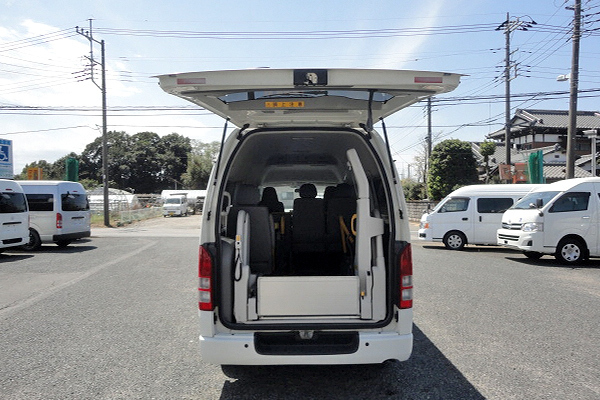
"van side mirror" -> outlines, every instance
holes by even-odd
[[[536,208],[542,208],[543,204],[543,199],[539,198],[537,198],[536,201]]]

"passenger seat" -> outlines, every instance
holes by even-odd
[[[299,190],[300,198],[294,199],[293,212],[293,222],[292,244],[294,253],[312,253],[325,251],[324,236],[325,238],[325,229],[324,204],[323,199],[316,198],[317,192],[316,188],[314,184],[303,184]]]
[[[227,217],[227,228],[228,236],[235,237],[237,219],[237,215],[240,210],[244,210],[249,214],[250,220],[250,248],[249,263],[252,274],[270,274],[273,270],[274,236],[274,231],[273,222],[267,207],[258,205],[260,197],[258,187],[246,184],[240,184],[235,187],[233,198],[233,205],[230,210]]]

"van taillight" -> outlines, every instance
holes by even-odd
[[[61,213],[57,213],[56,216],[56,228],[58,229],[62,229],[63,225],[63,220],[62,215]]]
[[[202,246],[200,246],[199,255],[199,310],[209,311],[213,311],[212,290],[212,260],[208,251]]]
[[[405,309],[412,308],[413,302],[412,265],[412,252],[411,245],[407,244],[400,255],[399,263],[400,263],[400,289],[399,309]]]

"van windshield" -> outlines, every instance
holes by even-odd
[[[541,206],[543,206],[555,197],[559,192],[557,191],[547,191],[543,192],[533,192],[528,194],[521,199],[513,206],[509,209],[533,209],[538,208],[536,204],[538,199],[541,199]]]
[[[27,212],[27,202],[25,197],[23,193],[16,193],[2,192],[0,195],[0,214],[12,213],[16,213]]]
[[[182,203],[182,199],[180,198],[167,198],[165,202],[167,204],[180,204]]]
[[[67,192],[66,194],[61,194],[62,206],[62,211],[86,211],[90,209],[88,200],[86,195],[82,194],[76,194]]]

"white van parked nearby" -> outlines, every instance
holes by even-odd
[[[505,212],[502,218],[502,227],[497,232],[497,244],[523,251],[524,255],[533,259],[538,259],[545,254],[552,255],[565,264],[576,264],[590,257],[600,257],[600,178],[575,178],[556,182],[534,190]]]
[[[372,127],[373,123],[427,97],[452,90],[459,84],[459,74],[413,71],[334,69],[297,70],[258,69],[254,70],[200,72],[159,76],[161,87],[167,92],[183,98],[217,114],[239,127],[227,136],[227,121],[224,129],[221,150],[211,174],[205,201],[200,241],[199,286],[200,347],[204,362],[229,365],[274,364],[334,364],[379,363],[389,359],[408,360],[412,350],[412,260],[407,209],[400,182],[385,141]],[[280,199],[282,193],[296,195],[287,208]]]
[[[25,244],[29,241],[29,215],[26,198],[21,187],[16,181],[0,179],[0,252],[7,248],[18,246]]]
[[[90,221],[91,214],[86,191],[80,183],[67,181],[50,181],[32,180],[30,181],[19,181],[27,198],[30,214],[29,243],[21,247],[29,251],[38,249],[44,243],[55,243],[60,247],[67,247],[72,241],[90,236],[91,232]]]
[[[418,238],[425,241],[442,242],[448,249],[461,250],[466,244],[483,245],[497,245],[496,232],[500,226],[503,212],[533,189],[540,187],[540,185],[528,184],[490,184],[488,185],[470,185],[455,190],[442,200],[438,204],[431,212],[423,214],[420,221],[420,228],[418,232]]]

